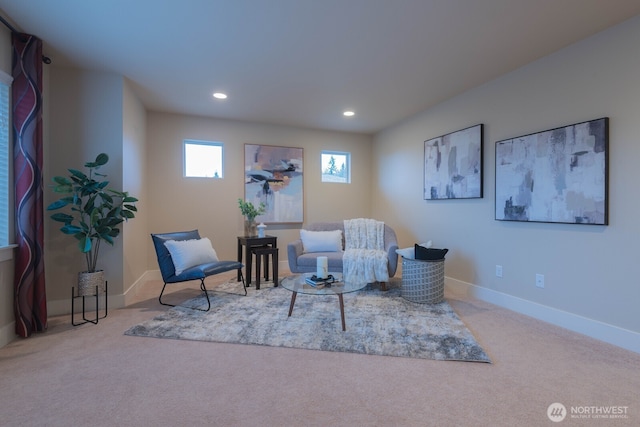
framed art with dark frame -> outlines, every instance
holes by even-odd
[[[303,149],[299,148],[263,145],[245,144],[245,162],[244,166],[245,176],[245,200],[251,202],[256,206],[263,202],[267,210],[264,214],[257,217],[257,221],[267,223],[303,223]]]
[[[514,221],[601,225],[608,225],[608,147],[609,121],[606,117],[496,142],[495,153],[495,220]]]
[[[483,159],[483,125],[479,124],[474,126],[424,141],[424,200],[479,198],[483,197],[482,175]]]

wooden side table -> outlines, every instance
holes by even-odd
[[[278,287],[278,247],[263,246],[254,248],[251,250],[256,257],[256,290],[260,290],[260,284],[262,273],[262,261],[264,261],[264,279],[269,280],[269,256],[271,256],[273,280],[274,287]]]
[[[237,236],[237,261],[243,263],[243,245],[244,247],[244,255],[245,275],[246,285],[251,286],[251,279],[253,268],[253,259],[252,248],[265,247],[277,248],[277,236],[265,235],[265,237],[251,236]],[[236,279],[241,281],[241,276],[239,272]]]

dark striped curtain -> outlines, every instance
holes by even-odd
[[[43,331],[47,328],[47,313],[44,268],[43,182],[42,175],[43,156],[42,139],[42,40],[26,34],[12,33],[13,54],[12,71],[13,80],[12,89],[13,147],[14,163],[16,238],[17,247],[15,261],[14,286],[15,284],[14,307],[16,323],[16,334],[26,338],[34,332]]]

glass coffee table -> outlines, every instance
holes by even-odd
[[[342,330],[346,332],[346,326],[345,322],[344,309],[343,294],[357,291],[366,287],[367,283],[347,283],[343,282],[343,277],[342,273],[336,273],[330,272],[329,274],[335,278],[335,281],[329,285],[319,286],[313,286],[307,283],[305,279],[314,275],[314,273],[305,273],[286,277],[281,281],[280,285],[284,288],[292,292],[292,294],[288,316],[291,316],[296,299],[298,293],[310,295],[337,295],[339,299],[339,303],[342,325]]]

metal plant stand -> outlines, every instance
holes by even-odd
[[[104,314],[103,316],[99,317],[99,297],[101,293],[98,290],[98,286],[96,286],[96,291],[94,295],[76,295],[75,287],[72,287],[72,299],[71,322],[73,326],[77,326],[82,325],[88,323],[97,324],[100,319],[107,317],[108,311],[108,283],[109,282],[105,281],[104,292],[104,299],[105,303]],[[87,319],[86,314],[86,309],[85,298],[94,296],[95,300],[95,319]],[[75,323],[75,309],[74,305],[76,299],[82,298],[82,317],[83,321],[79,323]]]

